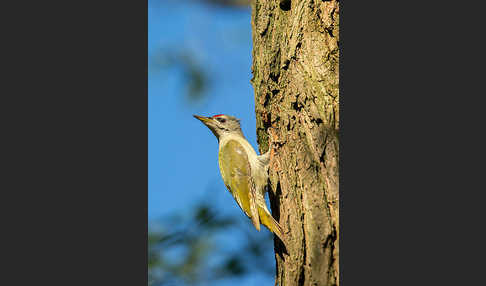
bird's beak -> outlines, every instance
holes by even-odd
[[[199,120],[205,124],[210,121],[211,121],[211,118],[209,117],[200,116],[196,115],[193,115],[195,118]]]
[[[215,125],[215,121],[213,118],[209,117],[194,115],[193,115],[196,119],[200,120],[205,126],[209,128],[212,132],[218,139],[219,141],[219,136],[214,125]]]

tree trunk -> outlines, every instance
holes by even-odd
[[[269,135],[275,144],[270,163],[270,189],[269,194],[273,216],[280,222],[286,236],[287,250],[276,240],[275,248],[277,269],[276,282],[280,286],[303,285],[339,285],[339,137],[339,3],[335,1],[309,0],[252,0],[253,74],[252,84],[254,88],[258,144],[262,153],[268,150]]]

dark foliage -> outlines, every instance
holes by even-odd
[[[173,216],[160,219],[151,223],[149,229],[149,285],[153,286],[166,285],[195,285],[233,277],[240,277],[246,274],[259,271],[271,276],[274,271],[272,236],[268,231],[257,232],[246,219],[226,217],[218,213],[215,207],[202,202],[195,207],[189,217]],[[234,248],[217,242],[226,237],[235,237],[235,241],[242,241]]]

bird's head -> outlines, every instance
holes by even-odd
[[[227,115],[222,114],[218,114],[211,117],[209,117],[194,115],[193,116],[199,120],[208,127],[219,140],[221,136],[234,133],[242,135],[240,124],[240,120],[235,117]]]

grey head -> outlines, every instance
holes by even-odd
[[[233,116],[223,114],[220,114],[209,117],[194,115],[193,116],[199,120],[209,128],[218,139],[222,136],[229,134],[237,134],[243,136],[240,125],[240,120]]]

